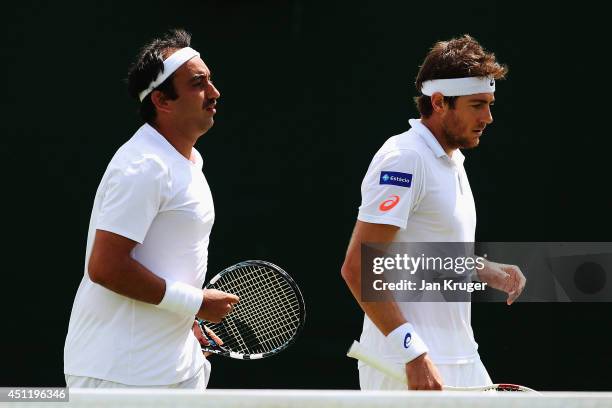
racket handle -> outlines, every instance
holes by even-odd
[[[405,371],[397,367],[397,365],[392,363],[377,356],[373,352],[362,345],[358,341],[354,341],[347,353],[347,356],[354,358],[378,370],[389,377],[405,384],[408,384]],[[478,390],[482,387],[463,387],[443,386],[443,390],[448,391],[473,391]]]
[[[210,336],[208,334],[205,329],[204,321],[198,318],[195,319],[198,323],[198,325],[203,336],[207,339],[209,343],[209,347],[217,347],[219,346],[217,342]]]
[[[399,368],[395,365],[377,356],[371,351],[362,346],[358,341],[354,341],[347,353],[347,356],[354,358],[380,371],[389,377],[406,384],[407,380],[405,371]]]
[[[363,362],[371,367],[376,369],[387,376],[405,384],[408,385],[408,381],[406,377],[406,372],[400,368],[395,364],[381,358],[355,340],[346,354],[349,357],[351,357]],[[481,391],[486,387],[454,387],[445,385],[441,388],[445,391]]]
[[[405,371],[401,369],[395,364],[391,363],[387,360],[382,359],[373,352],[362,345],[358,341],[354,341],[347,353],[347,356],[354,358],[378,370],[389,377],[401,382],[407,385],[407,379]],[[518,391],[529,392],[537,394],[540,393],[527,387],[510,384],[493,384],[493,385],[461,387],[453,386],[442,386],[443,391],[466,391],[470,392],[496,390],[501,386],[514,387],[513,391]]]

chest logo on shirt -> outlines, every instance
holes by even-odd
[[[396,172],[386,171],[382,171],[380,177],[380,184],[390,185],[394,185],[402,187],[411,187],[412,179],[413,175],[409,173]]]
[[[399,202],[400,201],[400,197],[396,195],[392,195],[391,197],[386,200],[382,202],[379,206],[379,210],[382,211],[388,211],[395,207]]]

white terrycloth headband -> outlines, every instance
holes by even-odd
[[[439,92],[446,96],[457,96],[470,95],[482,93],[491,93],[495,91],[495,79],[487,77],[464,77],[466,78],[442,79],[431,80],[423,82],[421,90],[423,95],[431,96],[434,92]]]
[[[174,72],[183,64],[192,58],[201,55],[196,51],[188,46],[175,52],[163,62],[164,68],[162,72],[160,72],[156,79],[150,83],[148,87],[139,94],[140,101],[142,102],[145,97],[157,87],[161,84]]]

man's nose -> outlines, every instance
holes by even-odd
[[[211,83],[209,86],[209,89],[207,93],[209,99],[216,99],[220,98],[221,95],[218,89]]]
[[[484,118],[483,119],[486,124],[491,124],[493,121],[493,119],[490,107],[491,106],[487,106],[484,114]]]

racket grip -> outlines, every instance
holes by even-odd
[[[204,321],[198,318],[195,319],[198,323],[198,325],[203,336],[207,339],[209,343],[209,347],[217,347],[219,346],[217,342],[210,336],[208,334],[206,331],[204,323],[206,323]]]
[[[354,341],[347,353],[347,356],[357,359],[387,375],[387,376],[405,384],[407,383],[407,379],[405,371],[399,368],[395,365],[377,356],[372,352],[361,345],[358,341]]]

